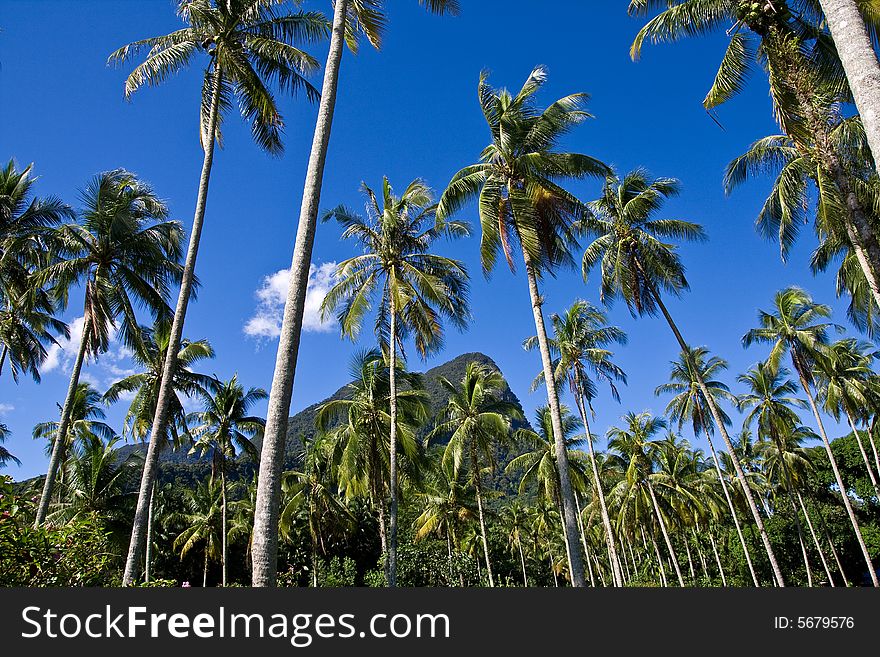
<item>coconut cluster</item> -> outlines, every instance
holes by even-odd
[[[761,34],[766,33],[773,24],[787,20],[790,14],[787,6],[784,0],[744,0],[737,5],[736,17],[755,32]]]

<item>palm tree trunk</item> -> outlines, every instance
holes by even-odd
[[[690,577],[691,577],[691,583],[694,584],[696,580],[694,567],[691,553],[688,542],[686,536],[684,536],[683,541],[686,551],[688,561]]]
[[[868,456],[862,442],[858,429],[857,429],[851,414],[847,408],[846,413],[850,427],[856,440],[862,457],[866,466],[868,474],[878,500],[880,504],[880,487]]]
[[[46,477],[36,514],[34,526],[38,527],[45,521],[56,478],[66,445],[70,419],[88,343],[88,328],[89,322],[87,317],[84,325],[80,343],[70,380],[56,435],[54,441]]]
[[[614,586],[619,587],[623,585],[621,568],[618,556],[613,532],[595,457],[591,431],[585,407],[583,395],[578,394],[576,398],[578,407],[585,430],[586,439],[588,445],[594,486],[599,502],[602,521],[606,536],[606,541]]]
[[[445,532],[446,536],[448,556],[448,562],[449,586],[452,587],[453,575],[453,560],[452,549],[451,536],[448,530]]]
[[[847,578],[838,554],[830,535],[826,522],[820,508],[816,507],[816,511],[820,521],[826,541],[828,544],[845,587],[849,587],[850,583]]]
[[[559,586],[558,578],[557,576],[555,567],[553,554],[548,550],[549,554],[548,559],[550,570],[552,574],[554,582],[554,585],[557,589]]]
[[[518,549],[521,563],[523,579],[524,587],[528,587],[528,581],[526,569],[526,565],[523,551],[521,541],[518,534],[516,540]]]
[[[588,570],[591,586],[595,588],[595,579],[590,558],[590,552],[587,545],[585,530],[582,517],[582,511],[579,499],[580,499],[579,494],[575,493],[575,500],[577,507],[577,517],[580,535],[584,552],[584,556]]]
[[[834,580],[819,541],[810,517],[799,491],[798,490],[797,495],[798,501],[807,523],[811,535],[818,552],[830,586],[835,587]]]
[[[396,349],[397,345],[396,323],[397,319],[393,291],[390,301],[390,334],[389,357],[390,413],[390,455],[389,459],[390,467],[390,515],[388,565],[389,580],[387,585],[392,588],[396,587],[397,557],[398,487],[397,426]]]
[[[277,531],[281,476],[284,458],[288,419],[296,367],[316,224],[320,201],[322,181],[332,125],[345,37],[345,26],[350,0],[336,0],[331,37],[316,124],[306,178],[290,273],[290,278],[268,406],[259,470],[252,556],[254,586],[274,586],[277,572]]]
[[[652,532],[651,538],[654,550],[660,573],[661,579],[661,583],[664,588],[669,586],[667,581],[662,559],[656,539]]]
[[[814,398],[805,376],[795,361],[795,369],[797,370],[802,387],[807,397],[817,423],[824,446],[830,463],[846,510],[858,541],[870,575],[872,583],[875,588],[880,587],[880,583],[875,570],[848,495],[846,487],[842,479],[836,459],[834,455],[822,420]]]
[[[222,552],[221,556],[222,566],[222,587],[226,588],[227,582],[227,490],[225,470],[225,455],[222,455],[220,464],[221,484],[221,548]]]
[[[596,555],[593,555],[593,560],[595,564],[596,569],[599,574],[601,584],[603,588],[607,586],[606,581],[603,570],[600,564]]]
[[[553,428],[556,463],[559,476],[562,502],[564,537],[566,544],[573,587],[582,587],[586,585],[580,544],[577,540],[577,523],[573,491],[570,478],[568,458],[564,440],[557,389],[553,374],[552,362],[542,310],[543,300],[538,290],[537,273],[526,250],[523,248],[523,253],[532,307],[537,335]]]
[[[862,120],[868,143],[876,163],[880,163],[880,80],[880,66],[862,16],[855,0],[819,0],[824,13],[839,56],[844,68],[854,99]]]
[[[193,222],[181,282],[179,294],[168,342],[150,438],[145,458],[123,579],[123,586],[131,586],[139,574],[144,546],[150,494],[154,485],[162,442],[165,438],[174,391],[174,375],[177,365],[177,358],[181,343],[187,309],[195,279],[195,270],[202,231],[215,146],[215,138],[218,121],[222,74],[215,61],[214,81],[207,132],[203,135],[204,155]]]
[[[744,554],[755,588],[760,586],[750,554],[748,546],[745,540],[737,513],[720,466],[719,460],[706,423],[704,422],[704,428],[715,468],[720,483],[727,503],[732,516],[739,540],[744,552]]]
[[[781,587],[785,586],[783,576],[771,544],[764,524],[753,497],[740,462],[717,405],[709,391],[701,374],[695,364],[691,362],[691,367],[716,426],[721,434],[735,468],[737,477],[741,485],[758,529],[774,573],[777,584]],[[641,271],[650,288],[652,295],[676,338],[682,351],[690,362],[689,348],[663,301],[661,296],[644,271],[640,263],[636,259],[636,265]]]
[[[653,487],[649,480],[646,479],[646,483],[652,502],[654,510],[660,525],[661,531],[663,535],[680,587],[685,586],[678,561],[669,536]]]
[[[149,584],[151,577],[152,543],[153,521],[155,497],[155,486],[150,494],[150,502],[148,514],[145,553],[145,567],[144,571],[145,577],[145,582]]]
[[[206,542],[204,559],[203,574],[203,581],[202,588],[206,588],[207,577],[208,565],[208,543],[206,537]]]
[[[790,502],[794,516],[798,537],[806,572],[809,587],[813,587],[813,577],[806,546],[804,541],[803,532],[799,516],[799,511],[792,490],[792,484],[793,478],[785,458],[786,453],[776,430],[771,427],[772,439],[775,443],[778,455],[782,465],[784,480],[782,484],[786,492]]]
[[[716,543],[710,530],[709,536],[716,562],[722,581],[723,586],[727,586],[726,576],[719,556]]]
[[[7,356],[8,350],[8,345],[4,345],[2,351],[0,354],[0,376],[2,376],[2,372],[5,361]]]
[[[867,433],[869,441],[871,445],[875,463],[878,474],[880,474],[880,455],[877,448],[872,431],[869,429]]]
[[[707,582],[709,579],[708,570],[706,560],[700,544],[700,543],[696,528],[693,528],[693,532],[695,545],[701,564],[702,569],[704,577]]]
[[[471,465],[476,497],[483,547],[490,587],[495,587],[492,568],[489,553],[482,497],[482,489],[481,478],[475,445],[471,442]]]
[[[388,569],[388,560],[387,523],[387,513],[384,493],[380,492],[378,497],[379,501],[379,526],[380,542],[384,563],[386,583],[390,580],[390,575]]]

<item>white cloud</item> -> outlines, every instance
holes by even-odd
[[[2,416],[12,412],[16,408],[12,404],[4,403],[0,403],[0,416]]]
[[[289,285],[290,269],[283,269],[265,277],[255,294],[258,304],[255,313],[246,323],[243,330],[249,336],[257,338],[272,339],[279,337],[283,315],[284,307]],[[314,264],[310,265],[308,285],[303,318],[303,330],[309,332],[329,332],[335,330],[336,322],[331,317],[322,322],[320,307],[327,293],[334,282],[335,262],[327,262],[318,266]]]
[[[51,345],[47,351],[47,356],[40,368],[41,374],[52,371],[60,367],[62,370],[67,369],[71,366],[76,357],[80,346],[84,323],[84,317],[77,317],[69,323],[70,339],[63,336],[57,336],[57,344]]]

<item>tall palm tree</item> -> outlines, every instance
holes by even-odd
[[[300,469],[286,472],[282,486],[287,496],[281,515],[281,528],[287,528],[293,526],[293,515],[303,510],[307,517],[311,542],[313,587],[317,587],[318,554],[319,550],[326,555],[329,541],[335,537],[344,536],[344,531],[355,524],[355,518],[338,493],[338,479],[332,455],[332,444],[325,432],[310,440],[305,440],[303,448],[303,461]]]
[[[857,418],[864,417],[871,406],[871,379],[875,376],[870,366],[875,354],[869,352],[871,345],[852,339],[844,339],[831,344],[828,349],[818,355],[815,371],[818,395],[826,413],[839,420],[841,415],[845,415],[857,443],[878,502],[880,502],[880,486],[872,464],[866,452],[856,422]]]
[[[668,178],[652,179],[644,170],[638,169],[627,174],[622,181],[614,175],[608,176],[602,197],[589,205],[594,217],[589,222],[589,229],[598,235],[585,251],[582,269],[585,279],[594,268],[599,267],[601,272],[600,297],[607,303],[622,297],[633,315],[654,314],[659,308],[673,333],[683,354],[689,357],[690,348],[662,299],[661,290],[677,296],[689,288],[682,262],[674,246],[663,241],[670,238],[697,241],[705,239],[705,234],[698,224],[676,219],[658,219],[652,218],[666,199],[679,193],[679,181]],[[715,426],[722,435],[772,567],[778,585],[784,586],[784,580],[763,522],[734,449],[720,408],[697,367],[691,362],[691,369]]]
[[[79,223],[66,224],[52,230],[53,248],[57,249],[59,260],[42,269],[37,277],[39,283],[51,282],[58,287],[66,303],[70,287],[81,284],[84,288],[83,327],[60,420],[59,436],[65,436],[82,367],[87,356],[97,357],[109,348],[113,330],[118,328],[118,336],[128,347],[136,347],[142,337],[134,306],[140,305],[157,317],[171,314],[167,302],[172,284],[179,281],[182,232],[179,222],[167,220],[167,208],[148,185],[126,171],[119,169],[97,175],[83,191]],[[35,521],[38,526],[44,520],[54,484],[63,445],[59,441],[52,453]]]
[[[281,137],[283,121],[270,87],[275,84],[282,93],[304,92],[314,102],[320,95],[305,77],[319,67],[317,60],[294,45],[301,42],[314,42],[327,37],[327,20],[317,12],[287,12],[280,0],[243,0],[239,2],[223,2],[216,0],[185,0],[179,3],[178,16],[188,25],[167,35],[143,39],[124,46],[110,55],[109,63],[122,64],[146,52],[146,58],[126,78],[125,97],[129,97],[141,87],[161,85],[172,75],[188,66],[198,52],[207,54],[200,113],[200,137],[204,155],[193,222],[180,289],[171,329],[169,347],[153,426],[153,436],[147,454],[123,582],[130,586],[136,577],[143,551],[150,493],[154,482],[159,446],[169,418],[173,394],[174,361],[179,351],[187,308],[195,282],[195,268],[203,225],[215,145],[221,137],[220,126],[236,101],[259,147],[276,156],[283,151]]]
[[[656,388],[655,394],[673,394],[665,409],[666,416],[677,423],[680,431],[686,421],[691,423],[695,438],[702,434],[706,436],[716,473],[737,532],[754,585],[758,587],[759,583],[734,503],[731,497],[712,438],[715,426],[694,371],[699,371],[706,388],[716,401],[724,400],[737,404],[737,399],[730,391],[727,385],[713,377],[727,369],[727,362],[716,356],[711,356],[706,347],[691,348],[688,354],[681,353],[678,360],[671,362],[670,381]],[[719,408],[719,413],[724,423],[730,425],[729,416]]]
[[[502,507],[500,519],[508,538],[511,549],[515,549],[520,561],[524,588],[529,586],[526,564],[525,551],[523,545],[524,539],[528,537],[529,532],[528,517],[528,509],[518,501]]]
[[[562,430],[557,387],[554,382],[552,361],[542,309],[539,278],[573,262],[570,251],[577,245],[574,224],[585,216],[585,207],[557,181],[603,176],[608,168],[596,159],[582,154],[559,152],[561,138],[590,116],[583,108],[588,96],[580,93],[561,98],[542,111],[536,107],[535,95],[547,80],[544,67],[536,67],[517,94],[490,88],[485,71],[481,76],[478,89],[480,104],[493,141],[483,150],[479,162],[464,168],[454,175],[440,201],[437,217],[451,216],[469,201],[477,199],[481,228],[481,262],[485,274],[489,276],[496,263],[498,253],[502,251],[510,269],[514,269],[514,248],[519,248],[525,268],[549,405],[554,424],[555,450],[560,473],[565,537],[573,581],[576,586],[585,586],[583,562],[578,536],[576,505],[570,479]]]
[[[824,196],[840,209],[842,236],[852,245],[876,303],[880,306],[880,242],[870,220],[871,208],[858,198],[861,184],[847,172],[845,160],[837,150],[830,134],[839,102],[847,97],[846,81],[824,25],[821,9],[815,0],[800,3],[795,12],[784,2],[751,3],[740,0],[630,0],[630,14],[643,15],[657,9],[662,10],[640,30],[631,48],[632,58],[637,59],[645,41],[668,42],[692,36],[705,36],[729,24],[729,44],[712,87],[704,100],[707,110],[716,107],[742,91],[752,69],[767,70],[775,119],[801,150],[809,153],[817,186],[827,192]],[[868,12],[876,25],[877,12]]]
[[[261,437],[265,424],[263,419],[249,414],[252,406],[268,396],[262,388],[244,388],[235,374],[229,381],[209,381],[203,395],[204,410],[190,414],[187,418],[188,423],[195,423],[191,431],[195,441],[191,452],[210,453],[213,461],[212,480],[215,469],[219,470],[221,506],[221,547],[222,587],[227,585],[227,461],[237,457],[239,450],[256,463],[258,453],[252,439]]]
[[[422,511],[414,523],[416,541],[422,540],[433,534],[439,534],[445,537],[447,545],[449,576],[449,586],[453,586],[454,572],[453,551],[458,549],[458,528],[477,518],[476,502],[465,482],[461,471],[456,472],[452,466],[439,463],[432,478],[428,479],[426,491],[417,493]]]
[[[468,364],[460,382],[454,383],[443,377],[439,377],[440,384],[449,397],[445,406],[440,412],[437,425],[428,436],[428,440],[441,437],[449,437],[440,462],[446,467],[451,467],[453,473],[458,473],[463,464],[467,463],[470,483],[475,493],[482,541],[490,586],[495,587],[495,582],[489,552],[485,516],[483,486],[482,480],[485,466],[495,467],[498,446],[509,443],[511,436],[511,418],[521,418],[521,412],[517,404],[502,398],[502,392],[506,386],[503,376],[496,369],[475,362]]]
[[[374,507],[378,509],[380,538],[385,562],[386,581],[390,584],[387,520],[387,502],[390,497],[391,401],[390,375],[384,355],[377,349],[355,355],[351,368],[352,383],[347,386],[345,398],[331,400],[321,405],[316,416],[316,426],[319,431],[329,431],[336,446],[339,461],[338,474],[341,487],[347,498],[369,497]],[[403,363],[398,361],[399,388],[396,393],[397,415],[396,434],[402,460],[399,473],[413,479],[418,478],[422,457],[415,433],[427,422],[429,407],[428,398],[419,375],[405,371]]]
[[[780,291],[775,295],[773,312],[759,311],[759,328],[751,329],[743,338],[744,347],[756,343],[767,343],[772,346],[768,361],[776,369],[784,355],[788,353],[814,416],[846,510],[860,546],[874,586],[880,588],[880,583],[862,534],[822,420],[811,385],[815,383],[813,368],[816,357],[827,349],[828,331],[833,325],[823,321],[831,315],[831,308],[822,304],[815,303],[808,293],[798,287],[790,287]]]
[[[22,462],[4,447],[0,444],[0,467],[5,467],[10,461],[19,465]],[[7,426],[4,424],[0,423],[0,443],[4,442],[7,440],[11,433]]]
[[[615,400],[619,400],[616,382],[626,382],[626,374],[612,361],[613,353],[608,347],[612,344],[626,344],[626,334],[618,327],[608,325],[605,313],[583,300],[577,300],[561,316],[554,313],[551,317],[554,335],[547,340],[548,347],[554,356],[554,377],[558,383],[567,382],[576,404],[585,430],[585,436],[589,451],[592,474],[592,488],[596,491],[611,565],[612,577],[615,586],[623,586],[623,579],[613,531],[597,466],[587,409],[593,414],[592,401],[599,391],[593,378],[607,382]],[[529,350],[538,347],[537,336],[525,340],[524,346]]]
[[[255,586],[274,586],[277,566],[277,527],[280,487],[288,420],[300,341],[303,317],[324,172],[335,109],[344,44],[356,52],[359,37],[362,33],[374,47],[379,48],[386,22],[383,12],[384,0],[335,0],[328,56],[326,62],[320,101],[307,170],[290,271],[290,282],[286,299],[267,414],[267,425],[261,456],[258,490],[258,512],[255,519],[253,562],[253,582]],[[457,14],[459,10],[458,0],[419,0],[430,12]]]
[[[747,391],[739,397],[740,409],[751,409],[744,419],[743,428],[750,429],[755,425],[760,452],[764,457],[764,470],[768,481],[777,480],[789,499],[794,516],[809,586],[812,586],[812,575],[797,506],[795,502],[796,475],[795,470],[801,470],[800,462],[792,464],[792,459],[798,455],[786,448],[785,438],[792,436],[795,429],[801,422],[795,408],[804,408],[807,404],[802,400],[791,397],[796,391],[796,384],[787,378],[790,372],[784,368],[775,368],[768,361],[757,364],[738,377],[738,381],[747,386]],[[770,448],[761,443],[769,443]],[[772,459],[767,461],[768,454]]]
[[[36,283],[34,274],[37,269],[45,265],[47,250],[46,238],[52,227],[75,216],[71,208],[55,197],[34,197],[32,191],[37,179],[32,173],[32,164],[20,171],[11,159],[0,171],[0,375],[8,358],[13,378],[17,381],[20,373],[30,374],[35,381],[40,382],[39,368],[47,356],[46,345],[55,344],[54,333],[69,337],[68,326],[54,317],[58,304],[48,290]]]
[[[864,123],[869,144],[876,163],[880,158],[880,116],[875,108],[880,107],[880,67],[871,37],[876,37],[876,31],[867,27],[861,11],[873,12],[876,16],[877,9],[871,3],[859,2],[855,0],[817,0],[824,14],[838,54],[843,65],[854,100]]]
[[[670,558],[674,566],[680,587],[685,587],[677,557],[670,538],[668,524],[661,509],[652,479],[654,471],[652,437],[658,432],[666,428],[666,420],[661,417],[655,417],[646,412],[639,414],[630,412],[622,418],[625,427],[610,427],[607,434],[609,441],[609,449],[622,459],[625,471],[625,479],[618,485],[635,505],[649,505],[661,530]],[[621,518],[625,512],[621,508]]]
[[[186,491],[184,501],[185,511],[173,515],[170,519],[180,522],[184,528],[175,538],[173,544],[174,549],[180,550],[180,558],[184,557],[192,550],[202,544],[204,555],[203,577],[202,586],[206,588],[209,561],[220,558],[223,539],[221,535],[221,494],[218,483],[212,478],[197,483],[195,489]]]
[[[355,239],[363,253],[339,264],[335,276],[336,282],[326,295],[322,305],[322,316],[338,310],[337,314],[343,335],[356,340],[366,314],[371,308],[370,300],[378,291],[380,297],[376,314],[375,331],[379,343],[388,358],[390,378],[390,461],[389,586],[396,587],[398,495],[397,474],[397,351],[403,349],[404,339],[411,335],[421,356],[425,357],[441,347],[443,339],[441,318],[445,317],[461,328],[465,327],[469,313],[467,300],[468,278],[467,271],[461,262],[431,253],[434,243],[442,236],[454,237],[468,234],[466,225],[456,222],[436,222],[436,209],[431,191],[420,179],[411,182],[400,197],[395,196],[388,179],[384,177],[380,202],[373,190],[362,183],[362,189],[367,197],[368,220],[343,207],[332,210],[325,219],[334,218],[344,227],[343,239]]]

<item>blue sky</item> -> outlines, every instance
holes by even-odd
[[[362,206],[359,182],[378,185],[385,174],[399,190],[418,176],[440,191],[457,169],[476,160],[489,137],[475,98],[479,72],[488,69],[494,85],[518,89],[535,64],[547,65],[550,79],[539,99],[544,105],[571,92],[588,91],[593,119],[567,137],[565,148],[593,155],[623,171],[643,165],[656,175],[680,178],[684,194],[669,203],[664,214],[703,223],[711,241],[681,248],[692,291],[668,305],[690,343],[705,344],[732,364],[726,380],[736,391],[735,375],[766,354],[761,347],[743,350],[739,340],[778,288],[798,283],[835,308],[837,322],[845,323],[845,303],[835,300],[832,276],[812,277],[807,264],[815,239],[807,232],[784,265],[775,246],[759,238],[752,225],[770,180],[758,181],[725,198],[721,183],[724,166],[756,139],[775,132],[765,81],[759,73],[744,94],[716,113],[722,129],[700,106],[724,49],[723,36],[646,49],[640,62],[630,61],[628,47],[643,21],[627,17],[623,3],[567,2],[565,10],[524,0],[465,0],[461,18],[430,17],[413,0],[389,2],[390,28],[382,51],[364,47],[356,57],[346,52],[321,206]],[[198,137],[199,87],[204,59],[160,88],[143,89],[128,103],[121,94],[126,71],[106,67],[107,54],[128,42],[180,28],[173,1],[6,0],[0,22],[0,158],[35,164],[38,195],[56,194],[76,206],[79,188],[98,172],[123,166],[149,182],[188,229],[191,222],[202,157]],[[283,98],[286,155],[275,159],[260,152],[236,114],[226,119],[224,148],[215,158],[198,269],[204,287],[188,315],[185,336],[210,340],[218,356],[202,369],[226,379],[236,372],[246,385],[269,387],[278,343],[271,336],[290,259],[316,109],[303,99]],[[424,365],[411,357],[413,370],[435,365],[466,351],[482,351],[496,360],[531,415],[544,393],[527,393],[540,359],[519,346],[534,330],[525,277],[500,267],[488,281],[480,273],[477,237],[442,246],[443,253],[465,260],[472,273],[472,324],[467,332],[448,331],[446,349]],[[601,434],[627,410],[662,412],[666,402],[654,396],[678,350],[666,325],[658,318],[633,319],[621,304],[609,316],[630,335],[616,359],[630,377],[619,405],[604,393],[597,402],[593,431]],[[72,344],[53,351],[40,384],[0,377],[0,418],[14,433],[6,446],[23,461],[5,471],[20,479],[44,472],[43,446],[30,438],[35,423],[56,418],[68,380]],[[292,413],[325,397],[345,383],[349,358],[371,342],[367,331],[360,346],[340,340],[336,327],[322,326],[313,315],[301,345]],[[333,264],[354,254],[353,245],[340,243],[338,227],[328,223],[318,227],[310,308],[316,308]],[[578,296],[599,303],[596,282],[583,283],[578,272],[563,272],[544,284],[546,312],[560,311]],[[134,367],[124,350],[118,346],[85,369],[84,378],[102,389]],[[599,182],[571,184],[570,189],[588,201],[598,195]],[[71,322],[82,315],[81,294],[74,292],[65,318]],[[107,409],[110,423],[120,428],[125,403]],[[305,7],[329,11],[329,2],[306,2]],[[325,42],[306,49],[323,60]],[[460,218],[476,219],[472,208]]]

